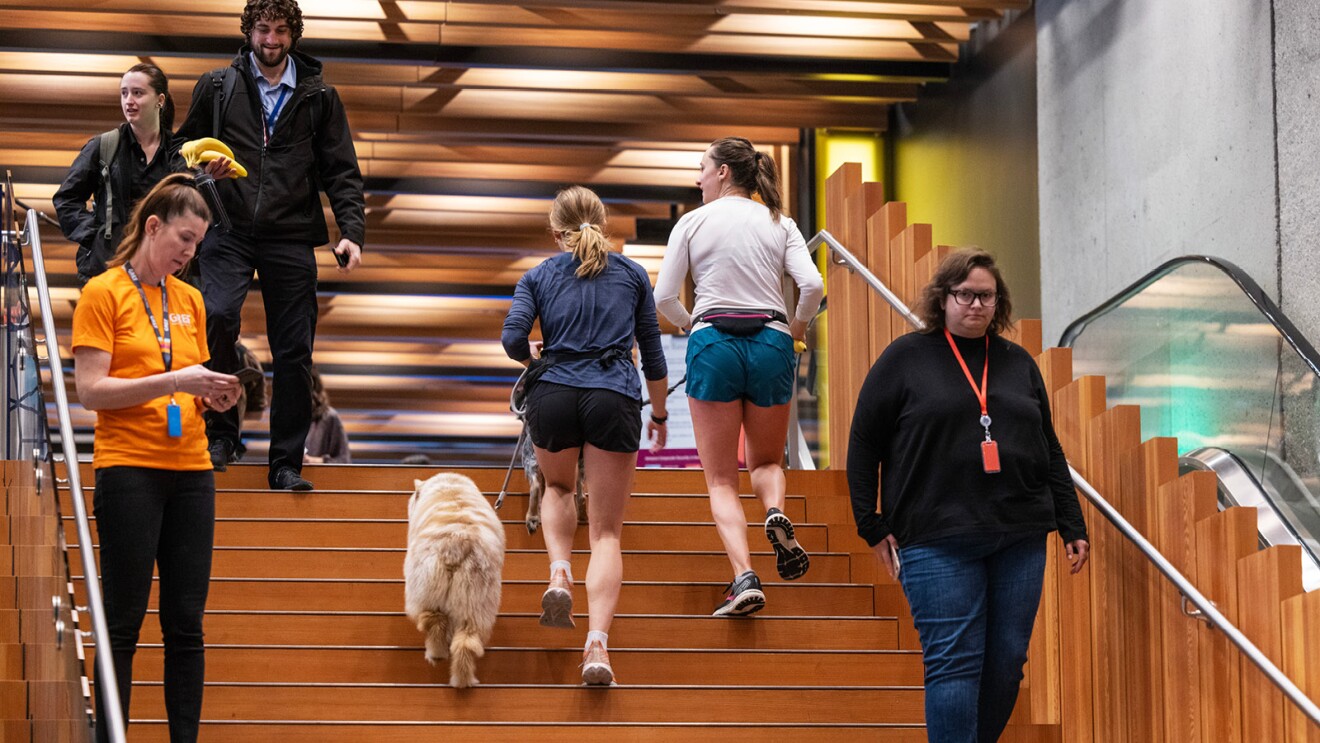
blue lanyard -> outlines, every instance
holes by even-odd
[[[287,86],[281,86],[281,92],[275,104],[270,112],[265,119],[265,130],[266,140],[269,140],[270,133],[281,110],[285,102],[289,89]]]
[[[168,306],[168,295],[164,278],[160,281],[162,310],[162,318],[164,322],[164,328],[163,333],[155,318],[138,276],[130,263],[126,262],[124,268],[138,292],[143,304],[144,310],[151,325],[160,348],[164,367],[166,372],[172,371],[172,350]]]

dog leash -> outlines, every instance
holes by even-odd
[[[523,424],[500,491],[494,505],[495,510],[500,509],[508,493],[507,489],[527,435],[527,427],[525,418],[526,410],[526,395],[520,395],[520,391],[525,388],[527,375],[530,370],[530,366],[521,373],[510,394],[510,409]],[[687,380],[685,374],[680,380],[666,389],[666,398]],[[642,400],[642,406],[648,405],[650,400]]]
[[[524,420],[518,439],[516,446],[504,479],[503,485],[494,505],[495,510],[500,509],[507,494],[507,490],[515,464],[522,450],[523,443],[527,434],[527,428]],[[521,421],[522,417],[520,414],[519,418]]]

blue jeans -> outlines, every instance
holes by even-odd
[[[197,740],[204,685],[203,616],[209,588],[214,528],[215,492],[213,471],[176,471],[137,467],[118,466],[96,469],[94,508],[99,538],[100,569],[106,620],[122,711],[127,726],[132,687],[133,661],[153,582],[153,569],[159,576],[159,617],[164,643],[164,696],[171,743],[190,743]],[[97,741],[109,741],[106,726],[97,725]],[[104,717],[100,683],[96,685],[98,714]]]
[[[1004,729],[1015,704],[1042,589],[1046,551],[1045,534],[960,535],[900,549],[900,577],[923,648],[925,675],[925,709],[930,743],[994,743]]]

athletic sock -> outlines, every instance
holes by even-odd
[[[573,580],[570,562],[565,560],[557,560],[550,563],[550,576],[552,580],[557,569],[561,569],[563,570],[568,581],[572,584]]]
[[[603,647],[607,648],[607,633],[593,630],[587,633],[584,649],[589,648],[593,642],[599,642]]]

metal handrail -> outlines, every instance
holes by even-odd
[[[35,210],[28,210],[25,228],[32,251],[33,264],[53,390],[70,493],[79,537],[79,551],[85,578],[89,612],[91,616],[98,671],[96,682],[100,695],[101,705],[97,711],[97,724],[108,723],[109,736],[113,743],[125,743],[126,738],[120,698],[110,644],[97,568],[92,550],[92,540],[81,483],[78,459],[69,409],[62,362],[57,338],[51,299]]]
[[[1183,597],[1184,613],[1220,630],[1239,650],[1315,724],[1320,724],[1320,708],[1229,620],[1171,563],[1069,464],[1069,472],[1077,489],[1177,588]],[[925,324],[909,310],[903,302],[886,287],[849,252],[827,232],[822,230],[808,243],[809,251],[824,242],[840,257],[838,263],[857,273],[917,330],[923,329]],[[1184,607],[1187,602],[1194,604],[1200,613],[1188,612]]]
[[[915,328],[921,329],[925,325],[913,312],[860,261],[854,256],[826,230],[820,230],[807,244],[808,253],[814,252],[821,244],[826,244],[840,258],[835,263],[847,267],[849,271],[857,273],[874,290],[878,293]]]
[[[1202,620],[1222,631],[1233,644],[1250,660],[1314,723],[1320,724],[1320,708],[1299,688],[1253,643],[1215,607],[1214,603],[1207,598],[1078,473],[1070,465],[1069,469],[1075,485],[1110,522],[1134,544],[1179,591],[1185,600],[1194,604],[1200,613],[1196,615],[1186,612],[1194,618]]]

